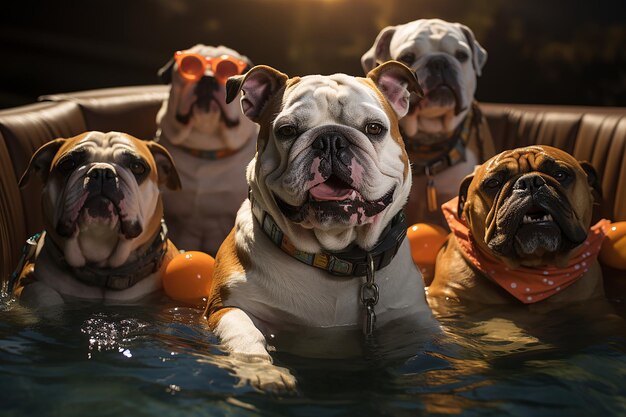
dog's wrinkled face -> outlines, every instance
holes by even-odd
[[[175,189],[181,187],[170,156],[166,150],[156,143],[145,142],[118,132],[89,132],[70,139],[58,139],[45,145],[36,152],[20,184],[27,181],[31,171],[37,171],[45,182],[42,201],[46,230],[48,234],[64,252],[67,261],[73,266],[81,266],[90,263],[100,266],[117,266],[124,263],[134,249],[147,242],[159,229],[162,212],[159,183],[166,183],[168,187]]]
[[[468,224],[475,241],[482,247],[513,266],[521,265],[528,266],[551,264],[562,266],[566,264],[573,249],[585,241],[591,220],[593,201],[592,188],[599,188],[595,171],[588,163],[578,161],[564,151],[547,146],[531,146],[501,153],[484,163],[473,175],[466,178],[461,187],[459,208]]]
[[[424,92],[424,98],[420,100],[412,100],[409,114],[400,121],[404,134],[411,138],[419,132],[431,134],[450,134],[463,119],[470,107],[476,90],[477,79],[486,60],[486,51],[479,45],[470,29],[458,23],[452,23],[437,19],[422,19],[405,24],[386,28],[381,31],[371,49],[362,56],[362,64],[365,71],[369,71],[378,63],[391,59],[402,62],[414,71]]]
[[[257,156],[248,169],[248,179],[255,197],[302,250],[339,250],[354,242],[365,248],[372,246],[389,220],[402,208],[408,195],[411,179],[409,165],[396,120],[408,110],[409,89],[418,89],[417,83],[407,68],[398,63],[390,63],[365,79],[339,74],[328,76],[316,75],[290,79],[270,67],[256,67],[245,77],[229,80],[235,87],[234,95],[241,87],[245,93],[242,99],[243,111],[261,124]]]
[[[168,100],[164,103],[157,116],[160,132],[170,142],[175,145],[182,145],[196,149],[209,150],[226,148],[237,149],[250,138],[256,129],[255,125],[242,115],[240,107],[237,103],[226,104],[225,99],[225,87],[216,77],[211,67],[207,66],[204,75],[198,81],[191,81],[182,77],[178,70],[178,65],[173,58],[159,72],[164,82],[172,84]],[[215,47],[199,44],[182,52],[195,53],[207,58],[216,58],[226,55],[244,62],[251,66],[249,59],[232,49],[222,46]]]

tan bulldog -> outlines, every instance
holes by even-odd
[[[199,44],[187,50],[176,52],[173,59],[159,71],[164,82],[171,84],[169,96],[164,102],[157,116],[158,131],[157,141],[167,148],[176,163],[183,187],[181,191],[164,191],[165,218],[170,230],[170,237],[179,248],[187,250],[200,250],[214,255],[233,225],[236,213],[247,194],[245,171],[247,165],[254,156],[258,126],[243,115],[239,103],[226,103],[225,83],[228,77],[242,73],[251,67],[250,60],[236,51],[222,46],[215,47]]]
[[[487,58],[487,52],[476,40],[472,30],[464,25],[436,19],[422,19],[404,24],[385,28],[379,34],[372,47],[361,58],[363,68],[366,73],[382,62],[392,59],[402,62],[414,71],[424,92],[424,98],[412,99],[409,113],[399,121],[413,170],[413,187],[405,210],[409,224],[424,222],[446,225],[438,205],[447,201],[457,194],[459,184],[465,176],[471,173],[476,165],[481,163],[495,154],[495,149],[487,123],[474,99],[477,83]]]
[[[254,358],[267,365],[251,377],[237,370],[240,377],[263,389],[291,389],[296,381],[287,370],[271,365],[269,336],[296,329],[342,328],[349,329],[364,327],[367,333],[372,333],[374,320],[379,327],[398,317],[410,317],[417,322],[414,328],[433,324],[430,311],[425,301],[421,276],[412,262],[402,210],[410,190],[411,172],[397,122],[408,110],[410,91],[420,91],[413,74],[401,63],[389,62],[371,71],[365,79],[341,74],[327,76],[315,75],[292,78],[267,66],[256,66],[244,76],[232,78],[228,82],[229,97],[233,98],[243,89],[241,104],[245,115],[260,125],[257,154],[246,170],[251,197],[239,209],[235,226],[219,250],[207,310],[209,326],[233,355]]]
[[[17,281],[13,283],[13,291],[23,304],[38,308],[63,304],[65,297],[120,302],[136,301],[161,288],[161,273],[167,261],[179,252],[167,238],[166,228],[162,225],[163,207],[159,186],[164,185],[171,189],[180,189],[180,181],[169,153],[159,144],[140,140],[126,134],[117,132],[102,133],[93,131],[68,139],[57,139],[47,143],[37,150],[19,184],[26,184],[35,172],[44,182],[42,201],[45,229],[40,238],[32,244],[32,253],[18,269]]]
[[[463,181],[458,198],[444,205],[443,209],[447,217],[452,233],[437,257],[434,280],[428,289],[430,299],[444,298],[483,304],[522,304],[532,306],[542,306],[585,301],[603,296],[602,276],[597,257],[609,221],[602,220],[591,227],[594,200],[593,191],[599,192],[600,186],[594,167],[585,162],[580,162],[564,151],[548,146],[530,146],[501,153],[487,161]]]

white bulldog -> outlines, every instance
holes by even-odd
[[[414,76],[402,63],[390,62],[371,71],[366,79],[340,74],[328,76],[315,75],[291,78],[267,66],[256,66],[244,76],[230,78],[227,94],[231,100],[243,89],[241,104],[245,115],[261,126],[257,145],[258,153],[248,167],[247,174],[251,195],[238,212],[235,227],[219,250],[206,312],[210,327],[231,353],[249,358],[253,357],[268,365],[252,377],[238,373],[262,389],[292,388],[296,381],[285,369],[270,366],[267,335],[300,328],[357,328],[363,325],[370,333],[374,313],[380,326],[396,318],[409,316],[420,324],[432,324],[431,314],[424,297],[422,278],[412,262],[402,210],[411,186],[411,171],[398,126],[398,119],[408,112],[410,91],[420,90]]]
[[[13,291],[24,304],[38,308],[62,304],[65,297],[115,301],[132,301],[137,300],[161,288],[161,273],[167,261],[179,252],[167,238],[167,231],[162,224],[163,208],[159,186],[164,185],[171,189],[180,189],[180,182],[169,153],[157,143],[139,140],[129,135],[117,132],[102,133],[93,131],[68,139],[56,139],[44,145],[34,154],[26,171],[20,181],[23,186],[35,171],[44,181],[42,197],[45,231],[32,247],[33,251],[23,265],[19,265]]]
[[[467,26],[438,19],[421,19],[402,25],[387,27],[380,32],[371,49],[364,54],[361,60],[364,71],[368,72],[380,63],[392,59],[402,62],[414,71],[424,92],[424,98],[412,99],[410,111],[400,122],[402,133],[413,168],[414,176],[413,189],[406,210],[409,223],[422,222],[445,223],[438,206],[456,196],[460,181],[473,171],[474,167],[495,154],[495,148],[487,125],[474,99],[477,82],[487,58],[487,53],[476,40],[473,33]]]
[[[231,49],[221,46],[215,47],[198,44],[187,50],[177,52],[172,60],[159,71],[164,82],[171,83],[170,95],[164,102],[157,116],[158,131],[157,140],[169,150],[177,165],[183,187],[182,191],[164,192],[165,214],[171,238],[178,247],[187,250],[201,250],[214,255],[233,225],[237,210],[247,195],[247,184],[245,178],[245,168],[254,155],[258,127],[243,115],[238,103],[226,104],[225,84],[228,76],[241,74],[252,65],[248,58]]]

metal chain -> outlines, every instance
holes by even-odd
[[[379,288],[375,281],[375,276],[374,261],[372,255],[368,253],[368,259],[366,277],[366,282],[361,286],[360,295],[360,300],[365,309],[365,317],[363,331],[366,337],[372,336],[376,320],[374,309],[379,300]]]

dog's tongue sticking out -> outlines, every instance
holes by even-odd
[[[342,181],[336,180],[332,177],[325,182],[312,187],[309,191],[312,197],[318,200],[329,201],[340,201],[345,200],[351,197],[355,191]]]

